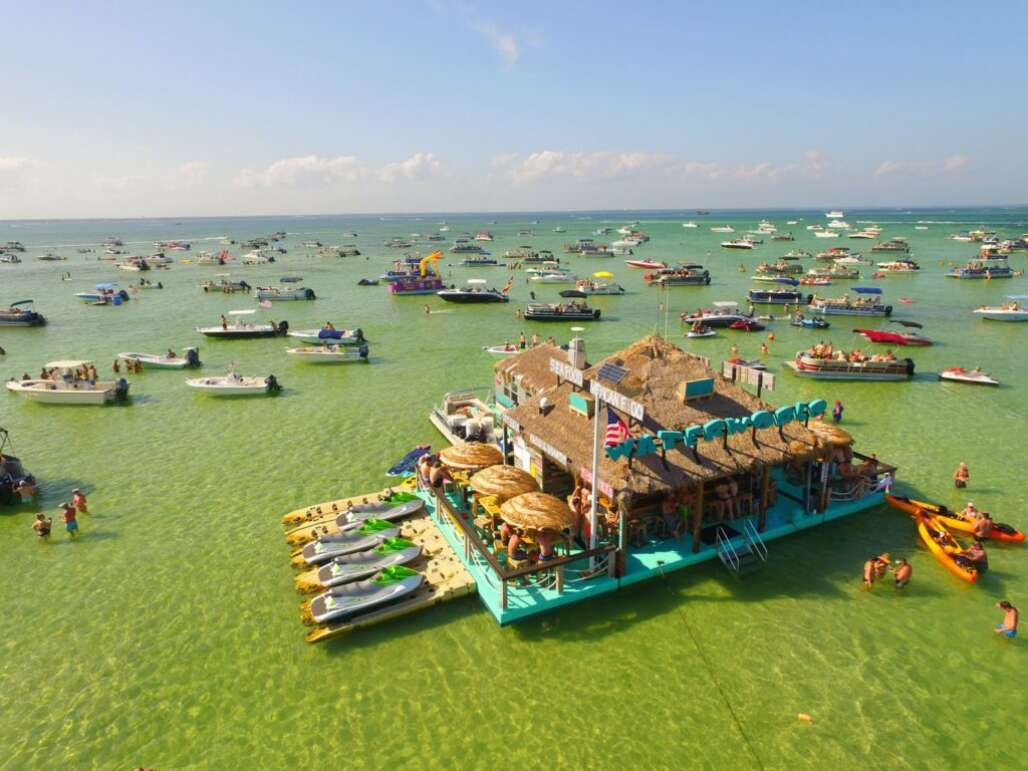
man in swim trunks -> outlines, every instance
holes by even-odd
[[[899,558],[896,562],[896,566],[890,569],[895,578],[895,586],[898,590],[908,585],[912,576],[912,568],[905,558]]]
[[[62,515],[69,537],[74,539],[77,535],[78,525],[76,518],[76,510],[74,506],[67,502],[61,504],[63,510]]]
[[[876,558],[871,556],[865,563],[863,569],[863,584],[869,589],[873,587],[876,575]]]
[[[48,541],[52,526],[52,518],[47,518],[43,513],[37,514],[32,526],[39,538],[44,541]]]
[[[999,634],[1011,639],[1016,637],[1019,618],[1019,613],[1016,607],[1012,605],[1009,601],[1004,600],[997,603],[996,607],[1000,609],[1004,612],[1004,617],[1003,622],[995,627],[994,631]]]
[[[982,513],[980,517],[974,520],[974,526],[973,533],[976,539],[986,539],[990,537],[993,525],[993,521],[988,513]]]

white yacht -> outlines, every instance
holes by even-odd
[[[710,228],[711,232],[722,233],[729,233],[734,232],[734,228],[731,226],[716,226]]]
[[[692,221],[688,221],[690,222],[682,223],[682,228],[693,229],[698,228],[698,224]]]
[[[828,223],[828,228],[840,230],[847,230],[851,229],[850,224],[841,219],[835,219]]]
[[[829,219],[840,219],[845,216],[843,211],[837,210],[831,210],[825,214],[825,217]]]

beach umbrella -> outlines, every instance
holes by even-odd
[[[500,508],[501,518],[510,525],[527,529],[561,531],[575,527],[576,515],[564,501],[545,493],[529,492],[517,496],[503,503]]]
[[[593,273],[593,277],[598,278],[610,279],[614,278],[614,274],[608,271],[598,271]]]
[[[538,491],[538,484],[532,475],[525,471],[512,466],[494,465],[476,473],[470,478],[470,485],[473,490],[483,495],[495,496],[502,502],[524,493]]]
[[[447,466],[456,469],[480,469],[502,463],[503,457],[501,452],[496,445],[477,442],[459,443],[459,444],[446,448],[439,453],[440,460]]]
[[[814,433],[822,440],[828,444],[834,446],[844,446],[852,444],[854,440],[849,433],[835,425],[821,421],[810,421],[807,427],[810,431]]]

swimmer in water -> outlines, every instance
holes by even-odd
[[[997,603],[996,607],[1000,609],[1004,612],[1003,622],[995,627],[994,631],[999,634],[1011,639],[1016,638],[1019,619],[1019,613],[1016,607],[1012,605],[1009,601],[1004,600]]]
[[[869,589],[873,587],[876,575],[876,571],[875,567],[877,558],[871,557],[864,563],[863,570],[863,584]]]
[[[908,585],[912,576],[912,568],[905,558],[899,558],[896,562],[896,566],[890,569],[894,575],[895,581],[895,586],[898,590]]]

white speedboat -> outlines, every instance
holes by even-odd
[[[722,248],[735,249],[741,249],[750,250],[754,249],[754,243],[747,239],[735,239],[721,242],[720,245]]]
[[[273,374],[265,378],[259,377],[245,377],[234,371],[224,376],[219,376],[189,379],[185,381],[187,386],[214,396],[246,396],[272,394],[278,393],[282,388]]]
[[[492,355],[508,357],[516,354],[520,351],[517,345],[510,343],[506,343],[506,344],[484,347],[483,350]]]
[[[827,227],[832,229],[839,230],[848,230],[852,228],[848,223],[841,219],[835,219],[828,223]]]
[[[327,363],[368,362],[368,347],[365,343],[357,347],[347,347],[332,344],[328,345],[306,346],[287,349],[286,353],[298,359],[312,363]]]
[[[825,214],[825,217],[829,219],[840,219],[844,216],[844,212],[839,210],[831,210]]]
[[[819,230],[813,231],[815,236],[819,238],[839,238],[839,233],[834,230],[829,230],[823,229]]]
[[[33,401],[50,404],[77,405],[102,405],[127,398],[129,385],[125,380],[92,382],[76,379],[76,374],[81,368],[94,364],[87,360],[61,360],[48,363],[45,367],[48,370],[56,370],[52,379],[11,380],[6,383],[7,389],[13,393],[18,393]]]
[[[223,315],[221,324],[216,326],[202,327],[196,327],[197,331],[208,337],[220,339],[245,339],[285,335],[289,329],[287,321],[281,321],[276,325],[247,323],[256,310],[232,310],[228,314],[231,319],[231,323]]]
[[[682,228],[693,229],[698,228],[698,224],[692,221],[688,221],[690,222],[682,223]]]
[[[198,354],[198,349],[194,347],[185,348],[184,355],[180,356],[172,351],[162,355],[134,352],[122,352],[118,354],[117,359],[128,362],[139,362],[144,368],[167,369],[176,369],[195,368],[201,365]]]
[[[365,342],[364,334],[361,328],[351,329],[337,329],[333,327],[327,326],[320,329],[309,329],[290,331],[288,336],[306,344],[339,345],[350,346],[359,345]]]
[[[939,373],[939,379],[944,381],[959,382],[978,385],[995,386],[1000,386],[999,381],[984,373],[977,369],[969,371],[961,367],[954,367],[946,369]]]
[[[998,306],[984,306],[977,309],[973,312],[987,320],[1015,322],[1021,322],[1028,321],[1028,307],[1025,303],[1028,299],[1028,295],[1015,295],[1007,297],[1011,302]]]

